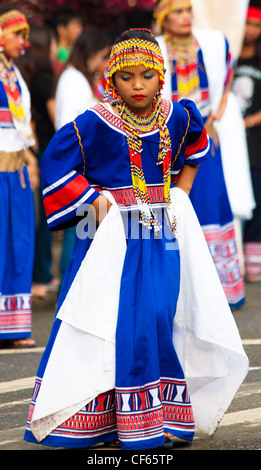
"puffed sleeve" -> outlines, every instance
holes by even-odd
[[[43,201],[47,219],[48,226],[50,230],[58,230],[75,225],[79,222],[79,218],[80,208],[93,202],[99,196],[99,192],[95,191],[89,184],[87,178],[84,176],[86,160],[80,136],[75,122],[70,122],[60,129],[51,140],[45,152],[41,166],[41,170],[43,197]]]
[[[195,165],[199,164],[205,160],[209,156],[210,146],[210,140],[205,129],[202,117],[195,104],[195,103],[190,100],[183,99],[179,102],[187,112],[188,116],[188,125],[186,138],[184,140],[185,149],[184,150],[185,164]]]

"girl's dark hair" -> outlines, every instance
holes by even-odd
[[[103,49],[110,46],[110,40],[108,35],[103,31],[98,28],[94,27],[86,27],[82,32],[75,42],[71,53],[67,63],[72,65],[84,75],[92,87],[93,80],[92,76],[88,68],[88,60],[94,55]]]
[[[9,7],[5,6],[7,7],[1,7],[0,10],[0,16],[7,12],[12,10],[16,8],[13,7]]]
[[[114,44],[117,44],[123,41],[136,38],[146,40],[155,44],[159,45],[158,42],[149,29],[143,28],[134,28],[128,30],[124,32],[119,36],[115,39]]]
[[[77,20],[83,23],[83,19],[81,13],[80,13],[76,10],[73,9],[68,3],[69,2],[66,2],[62,5],[57,6],[54,10],[53,10],[51,22],[55,29],[60,25],[62,25],[66,27],[71,21],[76,19]]]

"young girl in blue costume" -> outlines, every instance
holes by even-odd
[[[101,442],[118,441],[124,450],[157,448],[165,444],[165,439],[173,435],[189,441],[193,440],[195,421],[185,376],[173,341],[173,324],[180,292],[180,251],[177,236],[179,228],[175,202],[170,196],[171,178],[175,176],[176,188],[187,200],[199,163],[208,157],[209,141],[201,117],[194,104],[187,100],[174,104],[161,99],[160,91],[164,81],[164,64],[159,46],[149,30],[134,30],[124,32],[111,49],[106,92],[113,95],[113,104],[106,102],[97,104],[58,131],[46,150],[42,166],[43,192],[48,223],[51,231],[77,224],[77,234],[61,292],[51,336],[39,368],[29,412],[25,439],[32,442],[61,447],[89,447]]]

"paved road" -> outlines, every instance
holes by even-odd
[[[245,306],[234,314],[246,352],[250,360],[250,368],[247,378],[240,388],[214,436],[210,438],[197,433],[192,445],[185,444],[179,440],[174,441],[174,451],[181,450],[261,450],[261,284],[257,285],[247,285],[247,301]],[[52,293],[46,301],[34,301],[33,310],[33,336],[37,342],[37,348],[32,350],[0,350],[0,450],[50,450],[52,449],[28,443],[23,440],[24,430],[35,376],[41,356],[48,339],[51,328],[55,310],[55,297]]]

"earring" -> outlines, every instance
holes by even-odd
[[[117,89],[113,87],[111,90],[111,95],[112,103],[113,105],[117,105],[119,102],[119,94]]]
[[[119,96],[117,91],[114,87],[108,86],[106,84],[103,100],[104,102],[107,101],[111,102],[114,106],[117,103],[118,99]]]

